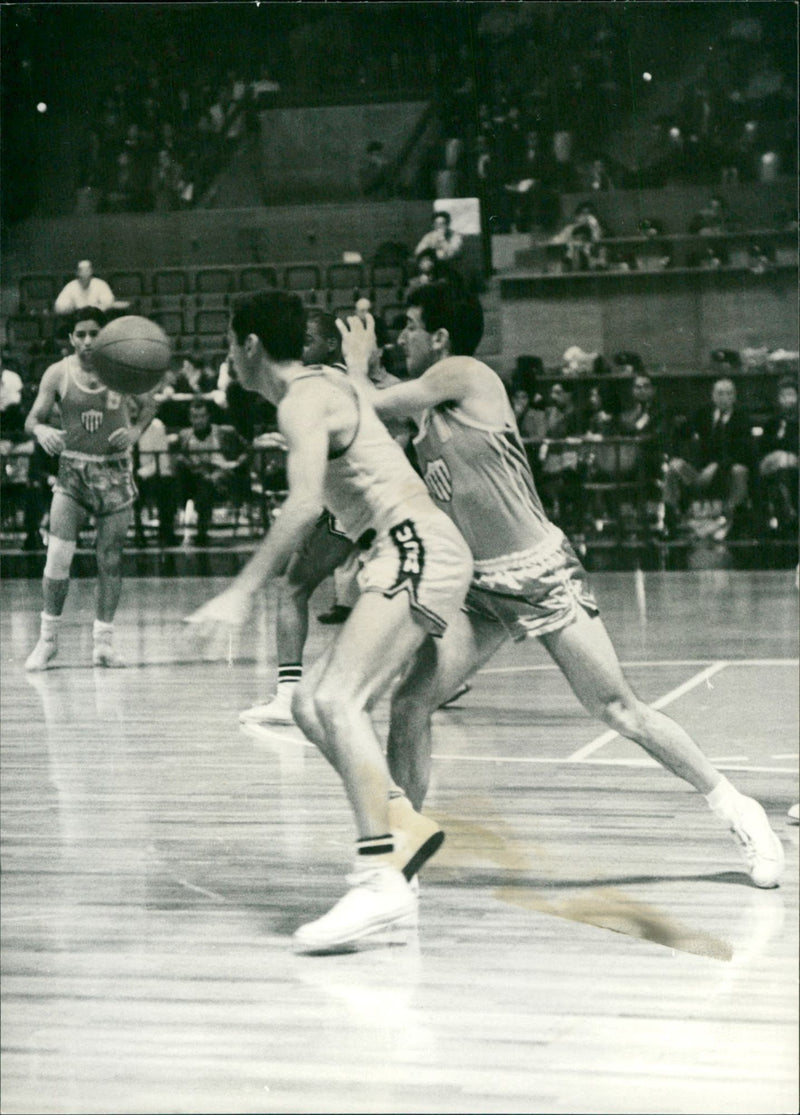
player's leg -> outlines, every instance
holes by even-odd
[[[98,517],[96,550],[98,574],[96,600],[96,618],[94,626],[93,664],[97,666],[112,667],[123,665],[113,650],[113,623],[122,588],[122,560],[124,547],[129,527],[132,520],[132,508],[130,507]]]
[[[471,613],[461,612],[449,624],[441,639],[427,638],[417,653],[410,669],[392,695],[387,756],[392,777],[417,810],[421,809],[429,784],[431,764],[431,718],[436,709],[484,663],[489,659],[508,637],[505,630],[499,623]]]
[[[400,869],[390,860],[395,849],[389,821],[390,773],[368,711],[425,639],[425,630],[410,611],[407,594],[401,592],[389,597],[375,591],[363,593],[321,665],[317,665],[299,685],[292,705],[297,722],[306,735],[319,745],[342,779],[354,815],[358,837],[355,872],[348,877],[351,889],[325,916],[300,928],[295,936],[295,945],[304,952],[337,947],[383,928],[411,923],[416,913],[416,899]]]
[[[340,534],[331,534],[328,515],[320,519],[304,548],[291,560],[285,577],[278,583],[276,613],[276,642],[278,669],[276,695],[271,700],[241,711],[239,718],[242,722],[294,723],[291,708],[295,689],[303,674],[303,653],[308,634],[310,599],[316,589],[347,557],[353,551],[353,543]]]
[[[57,651],[59,623],[68,594],[71,564],[80,530],[88,517],[88,512],[74,499],[64,492],[56,491],[53,495],[50,513],[50,528],[46,561],[43,578],[43,609],[41,615],[40,634],[38,642],[26,661],[25,668],[30,671],[47,669]]]
[[[574,692],[585,708],[623,736],[637,743],[666,768],[703,794],[714,812],[726,822],[742,847],[753,881],[759,886],[776,886],[783,868],[783,850],[760,805],[752,799],[745,797],[710,763],[697,744],[681,726],[659,711],[651,708],[637,697],[625,678],[612,643],[601,619],[578,609],[575,621],[557,631],[540,636],[542,641],[568,680]]]

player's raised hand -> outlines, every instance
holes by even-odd
[[[363,299],[356,304],[356,313],[348,317],[346,323],[337,318],[337,323],[342,339],[342,353],[349,372],[366,377],[368,372],[370,357],[378,350],[374,318],[369,309],[369,300]]]

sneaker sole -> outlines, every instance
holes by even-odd
[[[411,912],[402,913],[390,918],[385,917],[363,926],[360,930],[341,934],[333,940],[329,938],[324,941],[305,941],[296,934],[293,938],[293,947],[295,952],[302,953],[324,953],[341,950],[348,946],[353,945],[373,935],[393,930],[405,930],[416,929],[418,922],[416,909]]]
[[[445,839],[445,833],[440,830],[429,837],[418,849],[405,866],[401,868],[403,874],[407,881],[411,880],[428,860],[438,851]]]
[[[240,723],[251,724],[273,724],[287,726],[295,726],[295,722],[293,718],[282,718],[275,716],[248,716],[241,713],[238,718]]]

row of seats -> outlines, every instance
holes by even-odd
[[[408,279],[404,265],[392,265],[337,262],[326,265],[313,262],[300,262],[280,265],[250,265],[117,271],[105,277],[118,300],[156,299],[163,297],[194,297],[201,305],[205,296],[228,298],[238,292],[265,289],[283,289],[302,293],[316,291],[339,292],[401,290]],[[51,311],[59,291],[72,276],[38,275],[28,274],[19,279],[19,313],[24,314],[40,311]]]
[[[158,302],[146,297],[131,299],[130,311],[142,314],[157,322],[171,338],[215,338],[215,343],[227,332],[230,314],[227,301],[220,302],[214,307],[195,309],[180,296],[172,297],[166,296]],[[8,344],[13,348],[22,348],[47,341],[53,334],[53,318],[35,313],[13,315],[5,321]],[[344,292],[321,291],[299,292],[307,306],[317,306],[342,316],[353,312],[353,298],[336,304],[334,297],[344,298]],[[397,292],[390,292],[374,291],[373,296],[373,311],[389,323],[398,315],[404,313],[404,304],[397,301]]]

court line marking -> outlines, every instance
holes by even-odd
[[[452,760],[475,763],[556,765],[569,763],[566,757],[542,757],[478,756],[446,753],[433,756],[434,760]],[[583,760],[582,766],[629,767],[645,768],[649,767],[665,769],[656,760],[649,757],[640,758],[598,758]],[[753,766],[748,763],[743,764],[741,759],[733,760],[722,760],[713,757],[710,761],[722,770],[743,771],[797,775],[797,768],[770,767]]]
[[[659,710],[711,678],[729,665],[728,661],[718,661],[693,676],[655,701],[650,703],[651,709]],[[619,737],[619,732],[609,729],[570,755],[567,761],[572,762],[578,762],[583,761],[606,744]]]
[[[624,669],[637,667],[704,666],[714,661],[711,657],[703,659],[677,659],[632,661],[620,663]],[[794,658],[765,658],[761,659],[741,659],[727,660],[729,666],[768,667],[780,666],[793,667],[800,665],[800,659]],[[478,674],[499,674],[561,670],[555,663],[546,663],[533,665],[500,667],[489,667],[479,670]]]

